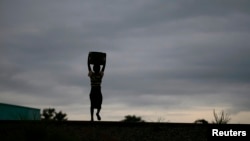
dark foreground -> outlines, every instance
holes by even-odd
[[[250,125],[242,124],[228,124],[224,125],[206,124],[180,123],[136,123],[114,122],[97,122],[77,121],[55,122],[31,121],[0,121],[0,140],[3,141],[203,141],[219,139],[229,139],[229,137],[211,137],[212,133],[212,129],[217,129],[225,131],[230,131],[233,139],[246,140],[250,133]],[[246,131],[247,136],[241,137],[235,136],[234,131]]]

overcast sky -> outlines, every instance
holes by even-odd
[[[203,118],[211,122],[213,118],[213,108],[219,113],[222,109],[232,117],[231,123],[250,123],[250,33],[250,1],[246,0],[63,0],[59,1],[47,0],[36,1],[32,0],[1,0],[0,5],[0,103],[5,103],[33,107],[42,109],[51,107],[67,113],[69,120],[90,120],[89,108],[90,104],[89,98],[90,82],[88,77],[87,58],[90,51],[107,52],[107,64],[102,84],[103,102],[101,116],[104,121],[121,121],[125,115],[137,115],[148,121],[183,122],[193,122],[197,119]]]

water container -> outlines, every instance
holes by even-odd
[[[100,52],[89,52],[88,59],[88,63],[91,64],[104,65],[106,62],[106,53]]]

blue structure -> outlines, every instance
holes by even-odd
[[[33,108],[21,106],[8,104],[0,103],[0,120],[40,120],[40,109]]]

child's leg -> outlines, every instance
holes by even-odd
[[[91,121],[94,121],[93,115],[94,113],[94,108],[91,107],[90,109],[91,117]]]
[[[98,120],[101,120],[101,118],[99,114],[101,109],[97,109],[97,111],[96,115]]]

